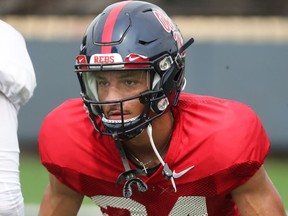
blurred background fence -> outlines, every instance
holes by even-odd
[[[233,15],[248,16],[252,15],[263,16],[287,16],[288,12],[288,4],[287,0],[232,0],[187,0],[153,0],[152,2],[162,7],[171,15],[200,15],[209,16],[214,15],[229,16]],[[102,11],[104,7],[116,1],[114,0],[82,0],[80,1],[74,0],[1,0],[0,5],[0,14],[14,14],[25,15],[29,14],[52,15],[83,15],[92,14],[94,15]]]

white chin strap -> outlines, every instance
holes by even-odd
[[[163,170],[162,172],[166,180],[171,180],[171,182],[175,192],[177,192],[177,190],[173,175],[173,174],[167,163],[165,163],[158,151],[155,145],[152,134],[152,127],[150,123],[147,127],[147,133],[152,147],[155,154],[162,165],[163,166]]]

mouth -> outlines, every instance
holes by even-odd
[[[112,124],[120,124],[132,122],[136,120],[139,116],[134,117],[130,118],[126,118],[125,120],[125,117],[123,122],[121,116],[122,115],[111,115],[113,116],[108,117],[110,118],[102,117],[102,121],[105,123]]]
[[[121,111],[117,110],[112,110],[108,111],[107,115],[107,119],[112,120],[122,120],[122,115],[124,120],[129,118],[129,117],[131,113],[126,111],[125,110],[122,114]]]

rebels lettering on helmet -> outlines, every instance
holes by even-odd
[[[173,34],[173,36],[175,40],[177,43],[178,48],[182,47],[184,42],[183,39],[183,38],[180,32],[178,31],[174,31]]]
[[[114,60],[114,56],[94,56],[93,62],[97,64],[97,63],[99,64],[112,63],[116,62]]]
[[[90,60],[90,64],[106,64],[117,63],[122,62],[122,58],[120,54],[116,53],[112,53],[110,54],[95,54],[91,56]]]
[[[166,15],[163,11],[155,10],[153,12],[155,16],[161,24],[166,31],[169,32],[173,31],[175,30],[175,26],[171,19],[169,18],[167,14]]]
[[[162,26],[168,33],[172,32],[173,33],[173,37],[174,39],[177,43],[178,48],[182,47],[183,43],[184,43],[183,40],[181,33],[178,30],[173,22],[168,16],[167,14],[162,11],[158,10],[154,10],[153,13]]]

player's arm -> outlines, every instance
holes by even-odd
[[[49,180],[50,180],[49,184],[45,191],[40,208],[39,215],[40,216],[76,216],[82,203],[83,199],[83,195],[80,194],[76,192],[64,185],[59,181],[58,181],[56,177],[51,174],[49,176]]]
[[[239,187],[232,192],[232,196],[236,203],[240,212],[241,216],[284,216],[286,215],[283,204],[279,195],[271,181],[263,166],[262,166],[251,179],[243,185]]]

